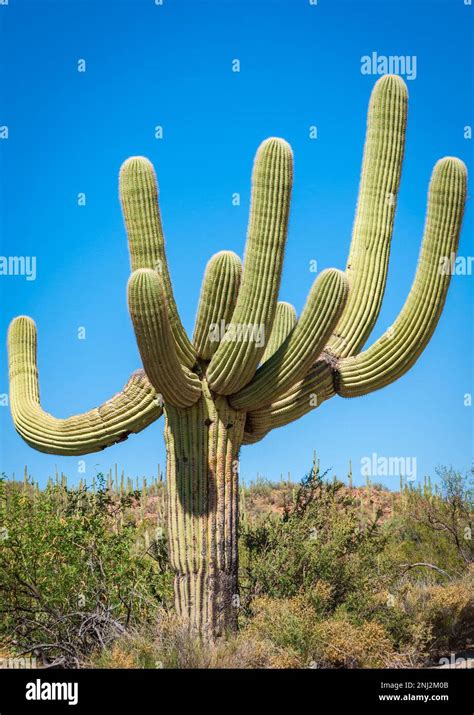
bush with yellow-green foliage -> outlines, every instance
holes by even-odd
[[[460,650],[474,643],[474,578],[467,574],[464,579],[454,583],[431,585],[410,585],[403,595],[403,608],[413,622],[422,624],[426,630],[426,648],[432,656],[439,655],[456,650]]]
[[[267,638],[277,647],[292,655],[301,667],[319,668],[323,667],[368,668],[392,667],[398,660],[391,637],[382,625],[374,621],[364,621],[359,624],[352,622],[346,614],[337,612],[325,619],[321,619],[321,615],[305,596],[298,596],[288,599],[273,599],[265,597],[256,600],[254,604],[254,615],[245,631],[252,638]]]

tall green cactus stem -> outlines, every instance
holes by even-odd
[[[155,389],[163,398],[166,403],[179,407],[188,407],[199,399],[201,388],[198,376],[180,364],[176,347],[168,317],[169,313],[160,273],[151,269],[138,269],[132,273],[128,285],[128,303],[137,342],[145,371]]]
[[[250,219],[241,286],[231,321],[235,326],[251,326],[263,330],[265,336],[270,335],[275,315],[284,256],[293,177],[293,160],[291,148],[281,139],[271,138],[262,143],[256,155],[252,180],[252,197]],[[209,384],[212,390],[221,394],[229,395],[244,387],[252,378],[265,350],[265,345],[259,347],[256,341],[223,340],[211,360],[207,373]]]
[[[193,341],[198,357],[202,360],[210,361],[220,342],[214,338],[221,328],[222,324],[227,325],[232,318],[240,286],[242,268],[240,258],[234,253],[230,251],[221,251],[213,256],[207,265],[203,282],[195,324]]]
[[[392,383],[412,367],[433,334],[446,298],[450,277],[440,265],[457,250],[466,194],[466,170],[461,160],[448,157],[437,162],[431,181],[423,245],[413,287],[396,322],[374,345],[361,352],[380,311],[387,274],[390,244],[404,150],[408,92],[401,78],[386,75],[376,83],[370,102],[359,196],[346,274],[333,269],[323,272],[316,280],[298,322],[293,306],[278,299],[289,213],[293,169],[291,148],[282,139],[270,138],[259,147],[254,165],[250,218],[243,270],[237,255],[225,250],[209,260],[204,277],[192,343],[185,334],[174,299],[165,253],[155,173],[149,160],[139,156],[127,160],[120,171],[120,195],[129,241],[132,273],[128,284],[128,304],[144,369],[133,374],[122,391],[98,408],[67,419],[56,419],[41,409],[36,358],[36,326],[30,318],[21,316],[11,323],[8,339],[12,414],[17,431],[34,448],[51,454],[79,455],[103,449],[150,425],[164,412],[167,465],[169,553],[175,576],[176,610],[189,626],[212,639],[235,627],[238,613],[237,544],[239,514],[238,460],[241,445],[255,443],[271,430],[289,424],[337,394],[347,398],[362,395]],[[255,328],[264,340],[255,340]]]
[[[153,166],[150,161],[143,157],[132,157],[123,163],[120,173],[120,192],[123,214],[127,230],[132,271],[143,268],[150,268],[160,273],[168,306],[170,326],[176,341],[176,350],[184,366],[192,368],[196,362],[195,352],[181,323],[174,298],[165,251],[164,238],[158,200],[158,186]]]
[[[408,94],[403,80],[397,76],[387,76],[376,83],[370,99],[367,122],[367,129],[356,214],[346,272],[350,289],[349,299],[340,321],[336,327],[333,338],[328,342],[327,351],[339,356],[346,356],[358,352],[367,339],[375,324],[382,304],[388,268],[392,232],[404,153]]]
[[[277,308],[274,322],[270,336],[267,342],[266,348],[262,358],[263,365],[278,349],[298,322],[296,312],[293,306],[286,302],[282,301],[277,303]]]
[[[166,408],[165,440],[167,449],[168,524],[171,564],[176,574],[175,587],[177,612],[196,629],[209,636],[217,636],[236,626],[238,589],[237,584],[237,541],[239,493],[238,486],[238,453],[242,440],[246,414],[232,409],[224,396],[213,397],[204,379],[202,398],[194,405],[185,411],[171,407]]]

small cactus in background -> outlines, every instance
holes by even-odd
[[[466,170],[459,159],[447,157],[436,163],[430,184],[425,232],[418,268],[411,291],[395,323],[366,350],[362,349],[379,315],[385,287],[391,238],[405,144],[407,90],[401,78],[387,75],[378,81],[371,95],[359,197],[346,273],[331,268],[317,276],[299,320],[292,305],[278,300],[288,222],[293,172],[292,150],[285,141],[271,137],[260,146],[255,159],[249,228],[243,268],[237,255],[225,250],[212,257],[206,268],[192,341],[186,336],[177,311],[166,260],[154,169],[148,160],[137,156],[126,161],[120,172],[120,194],[129,241],[132,273],[128,285],[128,304],[144,368],[132,374],[122,391],[93,411],[59,420],[42,410],[39,397],[35,323],[28,317],[15,318],[8,331],[12,415],[18,432],[33,448],[53,454],[78,455],[99,451],[144,429],[164,413],[167,452],[168,526],[170,560],[175,571],[175,600],[178,613],[193,627],[212,638],[236,625],[238,504],[238,458],[241,445],[258,442],[271,430],[292,422],[336,395],[356,398],[394,382],[412,367],[429,341],[443,308],[451,276],[440,271],[440,260],[456,252],[466,196]]]

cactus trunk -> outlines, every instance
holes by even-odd
[[[238,559],[237,540],[239,491],[238,486],[238,453],[242,442],[245,414],[230,408],[225,397],[213,398],[205,388],[198,402],[187,408],[168,407],[166,411],[165,437],[168,459],[167,465],[168,497],[168,525],[170,560],[175,573],[175,603],[177,612],[192,629],[211,639],[236,628],[238,599],[237,592]]]

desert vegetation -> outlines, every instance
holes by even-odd
[[[439,665],[440,658],[469,650],[474,644],[472,495],[470,475],[444,468],[417,488],[402,481],[397,493],[369,481],[364,486],[354,487],[351,473],[341,479],[321,470],[316,460],[299,483],[285,477],[273,482],[260,477],[239,489],[239,595],[233,601],[239,630],[211,642],[192,634],[173,609],[173,573],[167,552],[166,487],[160,473],[152,479],[128,479],[117,470],[71,487],[64,475],[55,475],[42,490],[26,471],[22,481],[3,476],[1,486],[0,611],[0,655],[11,658],[34,657],[38,667],[169,668],[348,668],[423,667]]]

